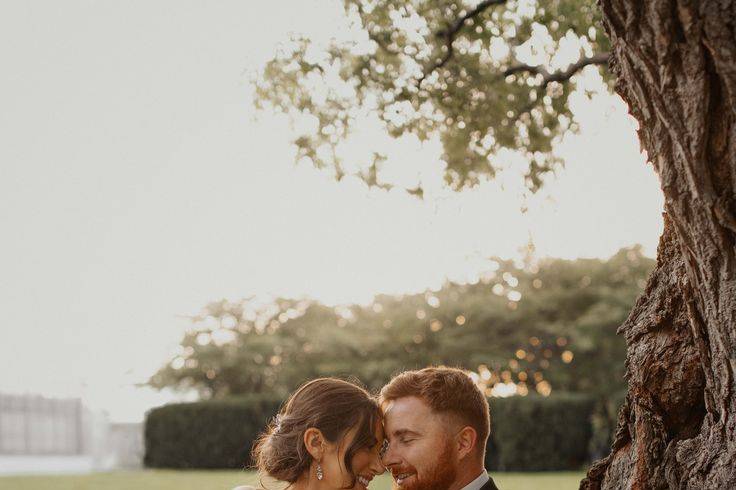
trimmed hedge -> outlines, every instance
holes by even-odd
[[[251,464],[250,453],[253,442],[269,421],[277,412],[283,400],[279,398],[260,396],[249,396],[220,401],[208,401],[192,403],[172,404],[153,409],[147,415],[145,426],[145,449],[144,464],[149,467],[162,468],[242,468]]]
[[[161,468],[242,468],[251,464],[250,453],[254,440],[278,410],[282,402],[280,398],[261,396],[249,396],[226,400],[166,405],[152,410],[147,415],[145,430],[145,466]],[[595,404],[591,397],[575,394],[554,394],[546,398],[535,396],[490,399],[492,426],[486,462],[488,470],[513,471],[578,470],[589,460],[588,449],[591,438],[591,416]]]
[[[595,400],[587,395],[559,393],[549,397],[533,396],[490,399],[492,426],[486,459],[487,469],[505,471],[529,471],[578,470],[589,461],[588,448],[592,432],[591,415],[595,406]]]
[[[592,418],[592,424],[593,432],[589,448],[589,453],[591,460],[597,460],[607,456],[610,452],[618,421],[618,413],[622,407],[627,394],[626,390],[622,390],[611,395],[605,399],[598,400]]]

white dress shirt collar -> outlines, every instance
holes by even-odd
[[[482,473],[475,479],[467,485],[460,490],[480,490],[490,479],[490,478],[485,468]]]

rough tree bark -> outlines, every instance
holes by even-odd
[[[612,66],[618,78],[616,90],[625,99],[638,123],[641,142],[658,174],[665,197],[665,229],[660,242],[657,264],[644,293],[620,330],[628,343],[627,366],[628,396],[621,411],[611,454],[591,467],[580,489],[736,489],[736,199],[736,0],[600,0],[605,25],[613,45]]]

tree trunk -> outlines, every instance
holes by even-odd
[[[618,79],[616,88],[638,121],[640,140],[659,176],[665,199],[665,229],[660,241],[656,269],[626,322],[618,330],[626,337],[628,394],[620,415],[611,454],[592,466],[580,489],[736,489],[736,221],[736,0],[707,1],[669,0],[600,0],[605,25],[613,45],[612,64]]]

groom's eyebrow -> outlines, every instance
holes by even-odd
[[[399,429],[394,431],[392,435],[395,437],[399,437],[407,435],[412,435],[419,436],[422,434],[421,433],[408,429]]]

